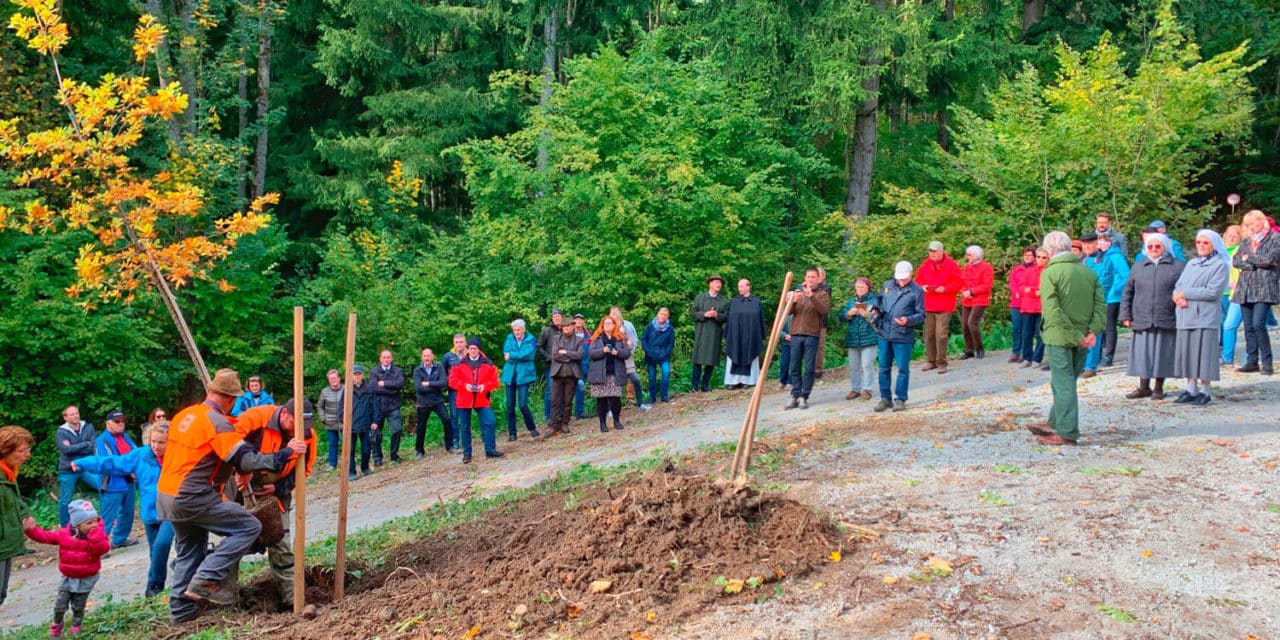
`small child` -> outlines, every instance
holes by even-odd
[[[84,500],[76,500],[69,504],[70,525],[54,532],[32,525],[24,530],[26,535],[34,541],[59,547],[59,570],[64,576],[60,584],[55,604],[54,618],[50,628],[50,638],[62,637],[64,626],[63,621],[69,604],[72,610],[72,623],[68,631],[72,635],[80,632],[89,593],[98,581],[102,556],[108,552],[110,545],[101,520],[91,503]]]

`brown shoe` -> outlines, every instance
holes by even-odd
[[[1153,395],[1150,388],[1140,387],[1124,395],[1126,399],[1137,399],[1149,397]]]
[[[937,368],[937,365],[936,365],[932,363],[927,363],[926,365],[922,367],[921,371],[929,371]]]
[[[1041,444],[1057,446],[1068,445],[1076,445],[1077,441],[1064,438],[1055,434],[1050,435],[1041,435],[1036,438],[1037,442]]]
[[[845,400],[852,400],[857,398],[861,396],[860,392],[856,390],[852,390],[846,395]]]
[[[868,400],[872,399],[872,395],[870,391],[868,390],[864,390],[861,395],[862,400]]]
[[[1045,424],[1032,423],[1027,425],[1028,431],[1037,436],[1054,436],[1055,432]]]
[[[948,371],[947,365],[944,364],[939,366],[938,365],[937,372],[939,375],[947,373]]]
[[[1081,374],[1081,378],[1091,378],[1097,376],[1096,371],[1092,370],[1084,370]]]

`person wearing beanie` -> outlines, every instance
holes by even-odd
[[[500,386],[498,370],[488,357],[484,355],[480,338],[472,337],[467,342],[466,354],[450,373],[449,381],[450,388],[457,392],[458,425],[463,453],[463,464],[471,463],[472,457],[472,441],[471,422],[473,413],[477,416],[481,429],[486,458],[501,458],[504,454],[496,449],[496,420],[490,404],[490,394]]]
[[[68,504],[69,524],[61,529],[51,531],[39,527],[31,520],[25,528],[25,535],[33,541],[59,547],[59,570],[63,577],[59,586],[54,605],[54,617],[49,629],[50,637],[59,639],[63,634],[66,613],[69,607],[72,612],[71,627],[67,630],[72,634],[80,633],[88,597],[99,578],[102,556],[109,551],[110,545],[101,520],[91,502],[83,500],[74,500]]]

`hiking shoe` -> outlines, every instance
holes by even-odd
[[[518,437],[514,434],[510,434],[508,440],[510,442],[516,442]]]
[[[236,603],[236,594],[219,584],[196,580],[192,580],[185,592],[186,597],[218,606],[230,606]]]
[[[985,357],[985,351],[983,350],[978,350],[976,353],[976,357],[979,359],[984,359]]]
[[[788,410],[793,409],[799,407],[799,397],[792,397],[791,401],[784,406],[784,410]]]
[[[873,397],[870,390],[863,390],[861,394],[861,399],[865,400],[869,400]]]
[[[111,542],[111,549],[117,549],[124,548],[134,546],[138,544],[138,539],[127,539],[124,541],[119,543]]]
[[[541,437],[541,433],[536,429],[531,429],[530,432],[530,437],[533,439],[537,439]]]
[[[425,452],[415,452],[414,457],[415,460],[421,460],[425,458]]]
[[[895,400],[893,406],[892,410],[896,412],[901,411],[906,410],[905,401],[901,400]]]
[[[882,398],[879,402],[874,409],[875,412],[882,412],[891,409],[893,405],[891,401],[887,399]]]
[[[975,357],[975,354],[970,352],[966,352],[958,359],[961,360],[966,360],[971,359]]]
[[[1095,377],[1098,373],[1094,370],[1089,370],[1087,369],[1082,371],[1081,378],[1086,378],[1084,379]]]
[[[615,422],[613,426],[614,430],[623,430],[624,426],[619,422]]]
[[[1235,371],[1238,373],[1255,373],[1260,371],[1260,368],[1257,363],[1246,363],[1246,364],[1236,368]]]
[[[462,464],[470,464],[472,461],[472,456],[470,455],[464,455],[462,459]]]
[[[485,453],[486,458],[499,458],[504,457],[505,454],[500,451],[494,451]]]
[[[650,404],[640,404],[638,408],[642,411],[646,411],[646,412],[652,409],[652,405]]]
[[[808,399],[801,397],[800,400],[799,408],[803,410],[804,409],[808,409],[809,407]]]

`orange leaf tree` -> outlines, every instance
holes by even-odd
[[[212,266],[229,255],[240,237],[258,232],[271,221],[263,209],[279,199],[275,193],[254,200],[245,210],[219,217],[208,216],[205,193],[185,171],[141,170],[130,156],[150,127],[169,120],[187,108],[188,100],[176,83],[157,88],[142,73],[103,76],[95,86],[62,75],[58,56],[70,37],[54,0],[12,0],[20,8],[8,24],[28,46],[49,59],[59,101],[67,114],[62,126],[40,129],[18,119],[0,120],[0,154],[16,171],[12,186],[38,194],[19,207],[0,207],[0,226],[32,234],[64,230],[86,230],[97,240],[80,248],[76,261],[76,281],[65,291],[88,309],[97,301],[131,303],[140,287],[151,286],[160,294],[200,378],[207,384],[210,376],[172,290],[205,276]],[[145,14],[136,28],[132,50],[139,64],[154,55],[166,36],[165,28]],[[170,156],[173,166],[181,166],[182,157]]]

